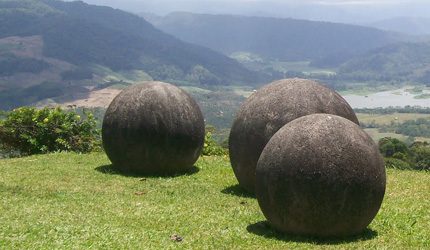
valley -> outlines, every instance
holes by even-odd
[[[115,96],[125,87],[144,81],[159,80],[176,84],[192,95],[198,102],[208,123],[218,129],[217,141],[225,141],[236,112],[245,99],[262,86],[277,79],[298,77],[317,80],[340,92],[353,108],[380,108],[412,106],[430,107],[430,44],[424,39],[363,26],[283,18],[255,17],[228,15],[214,15],[177,12],[165,16],[147,15],[140,17],[120,10],[78,2],[65,2],[53,0],[0,0],[0,19],[4,24],[0,29],[0,109],[7,110],[26,105],[41,107],[50,106],[97,109],[100,116]],[[368,128],[374,139],[385,134],[375,128]],[[413,121],[421,117],[410,113],[408,118]],[[115,22],[107,21],[114,16]]]

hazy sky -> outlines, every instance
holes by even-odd
[[[142,12],[149,12],[162,15],[175,11],[185,11],[201,13],[234,14],[268,16],[301,18],[306,19],[358,23],[370,22],[400,16],[425,17],[430,17],[430,0],[84,0],[84,2],[101,5],[105,5],[126,10],[137,13]]]

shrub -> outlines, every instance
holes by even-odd
[[[422,143],[424,144],[416,144],[411,147],[411,150],[415,164],[414,165],[414,169],[421,170],[430,170],[430,146],[427,144]]]
[[[386,168],[392,168],[396,169],[405,170],[412,169],[411,165],[407,162],[399,159],[393,158],[386,158],[384,159]]]
[[[227,149],[223,148],[217,144],[217,142],[213,139],[212,132],[210,131],[206,131],[204,143],[204,146],[202,151],[202,155],[209,156],[223,156],[228,154]]]
[[[399,152],[397,152],[393,154],[392,157],[393,158],[398,159],[404,161],[408,161],[408,157],[405,153]]]
[[[426,142],[415,142],[407,148],[406,144],[396,139],[387,137],[380,140],[379,143],[379,147],[382,154],[386,157],[385,159],[386,167],[389,168],[403,169],[426,170],[430,170],[430,144]]]
[[[92,151],[100,147],[100,135],[99,131],[96,127],[96,122],[92,114],[88,112],[84,112],[84,118],[81,118],[75,111],[66,111],[60,108],[47,108],[39,109],[28,107],[22,107],[9,112],[6,116],[4,120],[0,121],[0,147],[9,152],[18,152],[22,155],[27,155],[54,152],[57,151],[71,151],[85,153]]]
[[[407,145],[403,142],[395,138],[387,137],[383,138],[379,141],[379,148],[381,153],[386,157],[391,157],[395,154],[397,153],[401,153],[406,155],[408,153],[408,149]]]

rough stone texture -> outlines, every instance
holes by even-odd
[[[359,126],[342,117],[325,114],[314,114],[297,119],[284,126],[274,135],[265,148],[260,157],[256,171],[256,195],[260,206],[268,221],[277,229],[290,234],[308,235],[320,237],[347,236],[359,234],[369,225],[376,215],[381,205],[385,193],[386,177],[384,162],[376,144]]]
[[[274,82],[264,87],[248,98],[239,111],[233,125],[230,133],[229,142],[230,158],[233,169],[241,187],[254,194],[255,189],[255,169],[260,155],[266,144],[270,139],[281,127],[297,118],[307,115],[317,113],[326,113],[338,115],[346,118],[358,124],[358,119],[349,104],[338,94],[314,81],[301,79],[287,79]]]
[[[180,173],[189,170],[199,157],[204,141],[204,121],[203,116],[196,102],[184,91],[170,84],[159,82],[147,82],[127,88],[114,99],[107,110],[104,118],[102,132],[103,145],[107,154],[113,165],[122,170],[140,174],[150,174],[160,175]]]

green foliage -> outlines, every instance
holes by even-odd
[[[392,122],[391,124],[382,126],[380,127],[380,131],[383,132],[392,132],[409,136],[414,137],[430,137],[430,119],[426,118],[418,118],[420,119],[412,120],[408,120],[401,123]]]
[[[200,83],[210,85],[217,85],[221,84],[221,82],[219,78],[204,67],[200,65],[197,65],[192,69],[190,73],[187,77],[187,81],[194,83]]]
[[[28,36],[39,35],[43,37],[44,45],[43,55],[59,59],[85,68],[91,64],[103,65],[115,71],[139,69],[149,73],[154,80],[186,80],[187,76],[202,83],[208,84],[219,83],[223,84],[242,83],[258,83],[261,78],[260,74],[250,71],[231,58],[209,49],[183,42],[156,29],[142,18],[126,12],[106,7],[89,5],[81,1],[68,2],[52,0],[11,0],[0,2],[0,38],[11,36]],[[62,77],[68,80],[71,76],[74,79],[90,76],[81,72],[71,72]],[[200,64],[206,71],[196,68]]]
[[[24,155],[38,154],[59,151],[72,151],[84,153],[90,152],[96,149],[100,146],[99,137],[99,131],[96,127],[96,121],[91,113],[85,111],[85,118],[83,118],[75,112],[62,110],[61,108],[49,108],[39,109],[28,107],[22,107],[9,112],[4,120],[0,124],[0,146],[7,151],[17,151]]]
[[[408,149],[407,145],[403,142],[395,138],[385,137],[387,138],[382,138],[379,142],[379,148],[381,153],[386,157],[392,157],[395,155],[399,156],[400,155],[405,155],[408,153]]]
[[[397,152],[393,154],[392,157],[399,160],[406,161],[408,160],[408,157],[406,153],[401,152]]]
[[[202,152],[202,155],[207,156],[224,156],[228,154],[228,150],[218,145],[216,141],[214,140],[213,136],[213,132],[215,132],[215,128],[211,126],[207,126],[206,128],[204,144]]]
[[[385,166],[388,168],[390,168],[402,170],[408,170],[412,169],[411,165],[407,162],[403,160],[394,158],[384,158]]]
[[[224,129],[229,129],[232,125],[235,116],[240,106],[246,98],[236,93],[234,88],[232,89],[227,89],[221,86],[217,87],[212,87],[207,91],[202,92],[194,91],[188,91],[192,96],[198,103],[204,114],[207,121],[207,124],[211,124],[217,128],[216,135]],[[218,140],[219,142],[222,140]]]
[[[430,172],[430,145],[427,143],[416,143],[411,146],[411,150],[415,164],[414,168],[420,170],[429,170]]]
[[[404,143],[394,138],[387,137],[383,138],[379,141],[379,148],[381,152],[385,158],[385,163],[387,168],[405,169],[424,170],[430,170],[430,144],[426,142],[416,142],[409,146],[409,147]]]
[[[354,58],[341,65],[339,69],[338,79],[361,81],[369,81],[373,80],[380,81],[398,81],[396,82],[413,81],[423,83],[428,83],[430,72],[427,67],[430,63],[430,42],[425,43],[399,43],[386,46],[369,52],[363,55]]]
[[[430,119],[420,118],[421,119],[405,121],[397,127],[396,132],[410,136],[417,137],[430,137]]]

